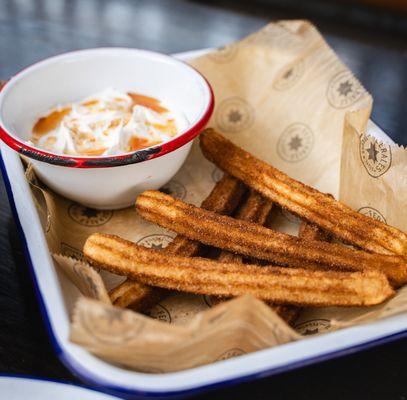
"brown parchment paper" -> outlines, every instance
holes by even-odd
[[[214,89],[216,100],[215,111],[210,123],[234,142],[294,177],[336,196],[341,195],[353,208],[355,199],[340,185],[348,185],[347,176],[354,174],[353,168],[365,168],[347,159],[359,151],[345,133],[345,152],[341,153],[345,116],[351,111],[349,120],[354,130],[363,131],[369,118],[372,102],[371,97],[325,42],[313,25],[305,21],[283,21],[269,25],[239,42],[222,48],[192,61],[192,65],[205,75]],[[60,197],[37,181],[30,166],[27,172],[50,249],[61,268],[83,294],[66,300],[67,310],[72,316],[71,340],[105,360],[130,368],[152,372],[167,372],[195,366],[296,340],[302,337],[288,326],[265,304],[249,296],[229,301],[213,307],[210,297],[182,293],[169,296],[150,310],[149,317],[113,307],[106,297],[107,291],[121,282],[124,278],[93,269],[83,261],[82,246],[89,235],[95,232],[112,233],[140,244],[158,249],[164,248],[174,237],[173,233],[142,220],[132,208],[116,211],[93,210]],[[185,164],[173,179],[163,187],[164,191],[187,202],[199,205],[223,174],[202,156],[196,141]],[[335,309],[304,310],[297,325],[297,330],[302,334],[318,333],[353,323],[355,315],[361,322],[387,314],[383,311],[392,303],[399,313],[405,308],[397,295],[372,317],[372,309],[350,310],[352,317],[344,317]],[[273,215],[273,228],[288,233],[297,234],[299,220],[288,213],[277,210]],[[400,190],[397,179],[385,181],[396,200]],[[371,204],[369,191],[362,204]],[[65,296],[72,297],[72,291],[63,291]],[[397,208],[395,218],[403,209]],[[375,180],[372,185],[377,187],[379,181]]]
[[[83,346],[102,357],[118,364],[148,372],[160,373],[188,368],[244,354],[262,348],[270,347],[297,339],[299,335],[289,327],[264,303],[250,296],[244,296],[219,305],[208,311],[195,314],[187,325],[170,325],[128,310],[123,311],[115,307],[106,305],[91,299],[81,298],[76,305],[71,336],[71,340]]]
[[[396,227],[407,232],[407,215],[405,210],[407,203],[407,150],[402,146],[382,142],[366,134],[364,130],[358,128],[362,125],[358,120],[360,116],[354,113],[350,113],[345,117],[340,182],[340,200],[354,209],[366,215]],[[367,309],[355,307],[349,309],[339,308],[309,309],[304,311],[297,322],[297,330],[303,334],[319,333],[398,314],[407,310],[407,287],[398,290],[397,295],[385,303]]]

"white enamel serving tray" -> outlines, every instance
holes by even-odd
[[[24,177],[23,167],[18,154],[1,142],[2,170],[10,201],[19,230],[45,322],[51,341],[60,360],[77,376],[85,383],[102,391],[128,398],[155,396],[168,397],[196,393],[209,388],[219,387],[267,376],[354,352],[385,342],[394,340],[407,335],[407,314],[399,315],[375,322],[313,337],[196,368],[168,374],[146,374],[123,369],[102,361],[79,346],[69,342],[69,318],[54,265],[50,255],[37,212],[33,202],[29,186]],[[391,142],[388,136],[371,122],[368,128],[369,133],[384,141]],[[185,60],[203,53],[203,51],[184,53],[175,55]]]

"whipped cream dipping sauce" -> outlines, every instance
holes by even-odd
[[[131,92],[122,92],[111,87],[101,92],[88,97],[81,101],[59,106],[49,112],[35,123],[29,143],[40,148],[56,153],[77,156],[94,156],[123,154],[155,145],[169,140],[176,136],[187,127],[187,120],[183,114],[170,109],[154,98]]]

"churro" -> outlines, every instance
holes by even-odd
[[[407,263],[401,256],[374,254],[340,245],[316,241],[305,240],[301,238],[282,233],[248,222],[217,214],[185,203],[170,196],[157,191],[146,191],[139,196],[136,202],[136,208],[142,217],[163,227],[208,245],[238,253],[248,256],[292,267],[309,268],[334,268],[353,271],[376,270],[382,271],[389,279],[394,286],[400,286],[407,281]]]
[[[238,219],[256,223],[260,225],[265,225],[272,208],[272,203],[256,192],[251,190],[246,200],[238,209],[234,217]],[[280,305],[268,302],[268,305],[283,319],[289,324],[293,323],[298,315],[298,308],[294,306]],[[233,253],[226,250],[222,250],[219,255],[218,260],[227,263],[243,263],[243,257],[239,254]]]
[[[138,311],[145,311],[164,297],[167,293],[163,290],[156,289],[131,280],[127,280],[109,292],[112,303],[117,306],[131,308]],[[216,184],[211,192],[208,196],[202,203],[202,207],[215,212],[223,214],[229,214],[233,212],[239,203],[245,191],[245,187],[241,182],[227,174],[225,174],[223,178]],[[200,242],[188,239],[188,238],[178,235],[169,244],[163,251],[168,253],[185,256],[194,256],[198,254],[202,246]]]
[[[306,221],[301,221],[299,228],[299,234],[298,232],[299,237],[300,237],[306,240],[310,240],[329,241],[330,239],[330,235],[317,226]]]
[[[128,279],[109,292],[109,295],[112,302],[115,306],[126,308],[130,308],[136,311],[146,311],[162,299],[166,291],[163,289],[153,287]]]
[[[407,257],[407,235],[403,232],[382,222],[363,215],[329,196],[319,191],[289,177],[281,171],[258,159],[234,144],[212,129],[206,129],[200,136],[200,144],[204,155],[221,169],[242,181],[249,187],[259,192],[265,197],[303,219],[315,224],[345,242],[375,253],[386,254],[395,254]]]
[[[272,203],[256,192],[251,190],[247,199],[241,206],[236,213],[235,218],[246,221],[256,223],[260,225],[264,225],[270,212],[272,208]],[[223,249],[219,255],[218,260],[224,262],[242,262],[242,255],[234,253]]]
[[[93,234],[87,240],[84,246],[84,254],[91,265],[128,277],[144,284],[193,293],[230,297],[246,294],[250,294],[260,299],[277,303],[307,306],[365,306],[378,304],[395,294],[384,274],[378,271],[348,272],[326,271],[313,271],[297,268],[289,268],[270,266],[263,267],[248,265],[226,263],[197,257],[186,257],[176,256],[140,246],[116,236],[103,234]]]
[[[330,235],[323,231],[317,226],[309,223],[306,221],[301,221],[298,234],[300,238],[308,240],[312,240],[329,241],[330,239]],[[301,307],[296,307],[292,306],[288,309],[282,311],[283,314],[287,321],[293,321],[288,323],[294,323],[298,317],[301,311]]]

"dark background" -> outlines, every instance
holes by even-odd
[[[144,48],[169,53],[223,45],[236,40],[260,28],[270,20],[294,18],[306,18],[315,23],[341,58],[353,71],[374,97],[373,120],[399,144],[407,145],[407,30],[406,17],[407,1],[366,1],[362,3],[386,3],[388,7],[356,5],[349,2],[270,0],[246,2],[227,1],[111,0],[0,0],[0,79],[5,79],[27,65],[49,56],[76,49],[105,46],[120,46]],[[407,371],[405,364],[407,341],[401,340],[363,352],[221,391],[211,392],[199,398],[344,399],[407,399]],[[0,349],[0,373],[17,373],[78,382],[62,365],[54,354],[43,326],[3,184],[0,182]]]

